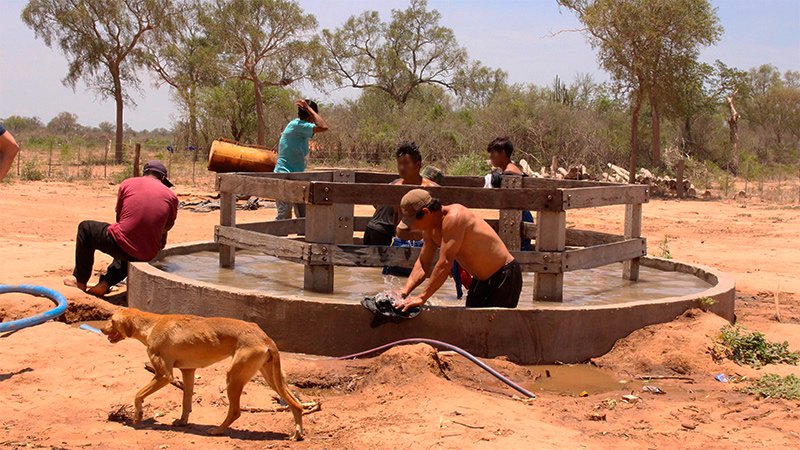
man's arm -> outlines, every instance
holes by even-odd
[[[0,181],[2,181],[9,171],[15,157],[19,151],[19,146],[10,132],[6,131],[0,134]]]
[[[415,289],[430,275],[433,262],[436,253],[436,249],[432,239],[426,239],[421,250],[420,255],[415,263],[411,273],[404,287],[400,293],[403,298],[407,297]]]
[[[443,223],[442,228],[442,244],[438,260],[432,271],[430,271],[430,279],[422,294],[413,298],[407,299],[402,308],[404,312],[410,308],[416,306],[422,306],[443,284],[450,274],[457,255],[463,242],[465,228],[460,217],[447,217]]]
[[[329,130],[329,127],[326,121],[315,111],[309,106],[305,100],[297,100],[296,105],[301,108],[308,112],[312,119],[311,121],[316,125],[313,130],[314,134],[324,132]]]

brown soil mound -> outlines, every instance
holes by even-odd
[[[654,325],[635,331],[625,338],[618,341],[609,353],[593,360],[599,366],[609,368],[619,373],[626,373],[631,376],[644,375],[684,375],[705,374],[713,372],[718,373],[734,363],[726,362],[719,364],[713,360],[711,353],[712,340],[728,322],[715,314],[696,309],[687,311],[672,322]]]

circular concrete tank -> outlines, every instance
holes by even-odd
[[[506,356],[511,360],[522,364],[563,363],[579,362],[607,353],[617,340],[644,326],[671,321],[687,309],[702,306],[730,321],[734,318],[735,287],[733,278],[710,268],[652,257],[641,257],[641,265],[654,273],[673,273],[672,277],[692,277],[702,282],[685,295],[671,296],[652,295],[643,289],[637,299],[618,299],[611,303],[603,303],[604,297],[613,298],[615,293],[600,289],[583,297],[583,301],[558,303],[522,301],[517,309],[490,308],[470,309],[460,306],[464,302],[438,302],[414,319],[398,324],[389,323],[372,328],[372,315],[350,296],[330,294],[325,297],[269,291],[262,289],[247,289],[199,280],[162,270],[156,266],[172,258],[219,250],[216,243],[197,243],[173,246],[163,251],[155,262],[131,264],[128,282],[128,306],[156,313],[189,314],[237,318],[259,324],[283,351],[335,356],[353,353],[403,338],[422,337],[447,341],[482,357]],[[382,289],[365,282],[364,293],[374,293]],[[361,268],[375,272],[377,268]]]

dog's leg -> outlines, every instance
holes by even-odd
[[[239,418],[241,414],[240,405],[240,398],[244,387],[252,378],[263,363],[266,354],[262,352],[257,352],[251,349],[244,349],[238,351],[234,354],[232,364],[227,374],[227,393],[229,401],[229,408],[228,413],[222,424],[209,430],[209,434],[214,435],[219,435],[223,434],[233,421]]]
[[[143,400],[148,396],[169,384],[169,377],[157,373],[151,381],[138,392],[135,397],[135,414],[133,422],[137,423],[141,421],[143,416]]]
[[[183,426],[187,425],[189,415],[192,409],[192,402],[195,373],[195,369],[181,369],[183,384],[183,396],[182,413],[181,418],[173,422],[173,425],[178,426]]]
[[[295,431],[289,438],[293,440],[302,440],[304,436],[304,431],[302,421],[303,407],[300,401],[291,393],[286,382],[281,366],[279,353],[276,349],[270,348],[269,355],[267,360],[260,370],[265,379],[272,389],[286,402],[293,414],[295,425]]]

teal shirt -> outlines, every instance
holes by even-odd
[[[274,172],[279,173],[304,172],[305,169],[305,159],[309,151],[309,140],[313,135],[314,123],[304,121],[298,118],[289,122],[282,133],[279,143],[278,150],[278,159]]]

